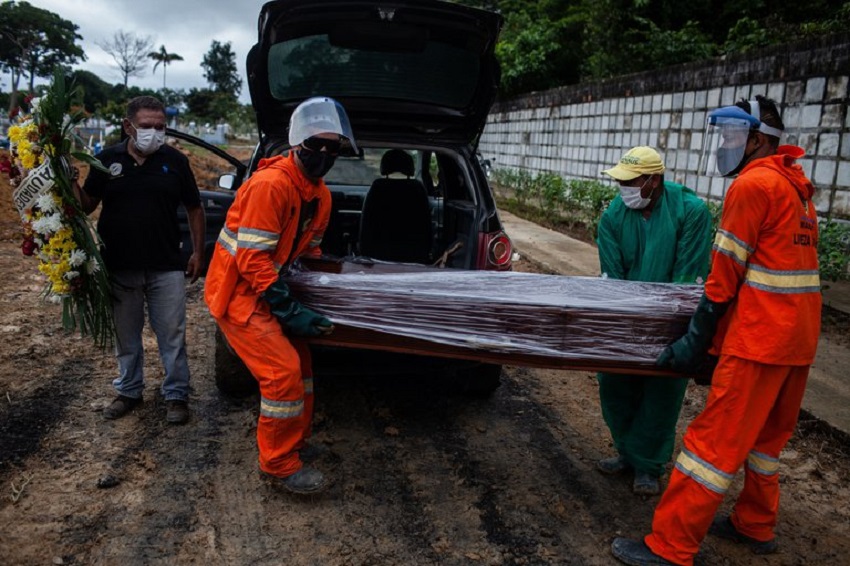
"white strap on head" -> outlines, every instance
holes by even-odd
[[[759,126],[758,130],[763,133],[780,138],[782,134],[782,130],[770,126],[761,121],[760,114],[760,107],[757,100],[749,100],[750,110],[750,115],[759,121]]]

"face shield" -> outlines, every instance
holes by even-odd
[[[751,109],[754,114],[749,114],[743,109],[737,106],[724,107],[711,112],[708,117],[706,130],[703,142],[703,150],[701,161],[700,173],[707,176],[732,176],[738,173],[747,162],[746,147],[751,132],[758,131],[776,137],[780,137],[782,133],[779,129],[768,126],[760,121],[759,117],[758,102],[750,101]]]
[[[318,134],[327,133],[339,134],[341,140],[340,155],[351,156],[360,153],[355,141],[350,123],[346,113],[341,104],[329,97],[314,97],[302,102],[291,115],[288,136],[288,140],[291,146],[301,145],[304,141]]]

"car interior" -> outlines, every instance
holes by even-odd
[[[459,268],[472,268],[475,262],[477,209],[470,179],[457,157],[446,152],[411,149],[366,147],[360,157],[340,157],[324,179],[332,194],[332,210],[328,228],[322,243],[323,255],[352,258],[367,258],[377,261],[412,263]]]

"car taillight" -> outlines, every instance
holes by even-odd
[[[482,269],[506,271],[511,269],[513,249],[511,239],[502,231],[494,233],[480,233],[479,238],[478,269]]]

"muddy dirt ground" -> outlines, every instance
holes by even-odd
[[[218,395],[213,382],[214,325],[202,302],[202,280],[189,286],[188,343],[192,375],[191,420],[186,426],[167,426],[158,389],[162,376],[153,336],[147,332],[145,404],[120,421],[104,421],[101,411],[114,395],[110,385],[116,368],[112,354],[96,350],[88,340],[62,332],[58,307],[40,301],[41,283],[33,259],[21,256],[14,219],[4,194],[0,249],[0,448],[0,564],[36,564],[481,565],[615,564],[608,551],[613,536],[639,536],[648,531],[657,497],[634,497],[627,477],[609,478],[595,472],[594,461],[612,454],[610,438],[600,414],[595,377],[590,373],[505,367],[500,388],[487,400],[462,396],[443,383],[407,376],[318,378],[315,440],[330,447],[330,454],[316,464],[335,481],[325,495],[301,498],[274,491],[258,478],[255,436],[258,399],[233,401]],[[783,492],[778,533],[783,551],[771,557],[757,557],[730,542],[707,538],[697,562],[706,565],[784,565],[847,564],[850,547],[850,453],[846,441],[805,415],[781,460]],[[680,421],[680,434],[704,404],[706,389],[691,384]],[[742,482],[740,476],[722,509],[727,511]],[[517,269],[536,270],[522,261]]]

